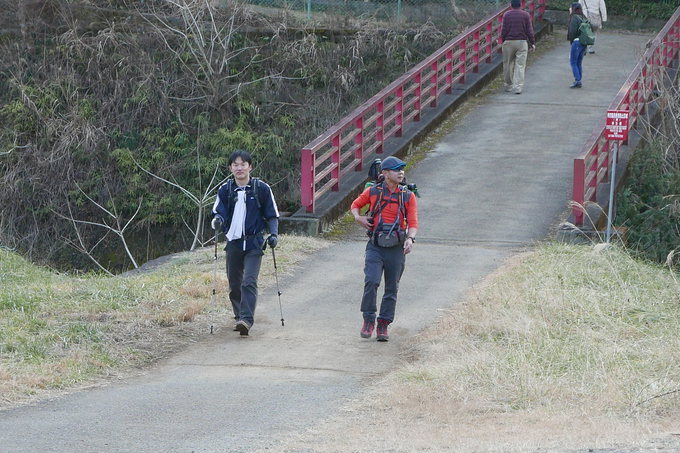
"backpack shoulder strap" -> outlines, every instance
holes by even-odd
[[[408,219],[406,206],[406,202],[409,201],[413,193],[412,191],[404,187],[401,192],[400,197],[400,204],[399,208],[402,213],[403,217],[406,221],[408,224]]]
[[[256,201],[258,208],[259,211],[263,210],[262,209],[262,204],[260,198],[260,194],[258,189],[262,183],[260,179],[252,176],[251,181],[253,191],[253,195]]]
[[[225,184],[226,186],[227,199],[226,202],[227,207],[227,211],[229,218],[232,215],[235,202],[233,194],[233,186],[234,182],[233,178],[228,178]]]
[[[229,178],[226,183],[228,196],[228,210],[231,215],[232,212],[235,205],[236,197],[234,193],[234,182],[233,178]],[[252,189],[253,195],[256,201],[259,210],[261,211],[262,205],[260,198],[261,194],[260,188],[262,181],[258,178],[252,177],[250,183]]]
[[[384,186],[381,184],[377,184],[371,187],[372,195],[377,195],[376,202],[374,203],[370,212],[370,217],[372,218],[381,213],[384,208],[390,203],[392,196],[384,201]],[[399,222],[399,214],[408,222],[406,204],[413,192],[402,186],[400,186],[400,191],[398,197],[398,215],[395,222]]]
[[[370,216],[372,219],[376,215],[380,213],[385,206],[386,206],[387,202],[383,203],[384,188],[382,183],[377,183],[370,187],[369,195],[375,195],[376,199],[375,203],[371,207],[370,212]]]

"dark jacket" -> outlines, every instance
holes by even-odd
[[[573,43],[573,41],[579,37],[579,25],[586,20],[584,16],[577,14],[573,14],[570,19],[568,30],[567,38],[569,42]]]
[[[256,248],[261,248],[264,242],[263,233],[268,226],[271,234],[277,234],[279,212],[273,194],[269,185],[262,181],[251,178],[250,183],[243,188],[239,188],[231,179],[219,188],[212,211],[213,217],[218,214],[224,221],[222,228],[226,234],[230,228],[237,190],[245,190],[246,198],[245,238],[235,240],[240,241],[244,239],[243,250],[248,250]],[[257,196],[259,200],[255,199],[254,183],[257,183]]]

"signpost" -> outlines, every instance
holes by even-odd
[[[605,138],[613,142],[613,155],[609,162],[610,174],[610,189],[607,221],[606,242],[609,243],[611,238],[613,204],[616,181],[616,166],[618,158],[618,150],[620,142],[627,142],[628,138],[629,122],[629,111],[625,110],[609,110],[606,117],[605,132]]]

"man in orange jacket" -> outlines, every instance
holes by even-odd
[[[364,321],[360,334],[362,338],[371,338],[375,327],[377,308],[377,292],[384,271],[385,287],[377,323],[377,341],[389,341],[387,327],[394,319],[399,282],[405,267],[405,256],[412,251],[418,229],[417,206],[415,194],[402,185],[406,163],[392,155],[382,161],[381,166],[383,181],[364,190],[351,204],[351,210],[356,222],[366,228],[370,238],[366,247],[364,271],[365,275],[364,290],[361,306]],[[360,212],[366,206],[370,207],[364,216]]]

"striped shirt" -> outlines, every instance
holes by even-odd
[[[535,38],[531,18],[528,12],[518,9],[512,9],[504,14],[502,21],[501,38],[503,42],[511,40],[526,40],[531,45],[535,45]]]

